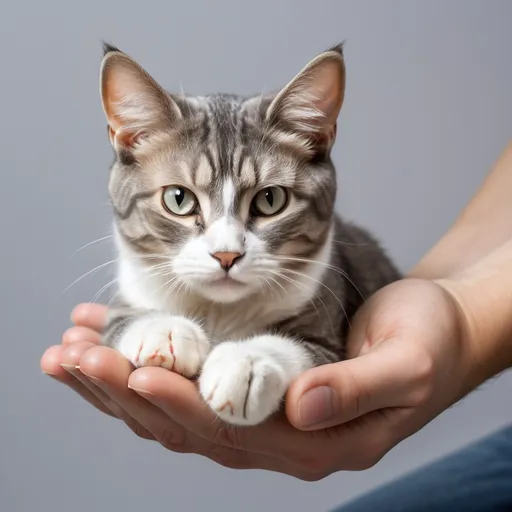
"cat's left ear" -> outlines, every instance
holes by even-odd
[[[345,88],[345,66],[342,48],[341,44],[321,54],[314,59],[286,86],[280,91],[271,103],[266,114],[267,121],[279,130],[296,136],[296,139],[316,151],[326,150],[330,148],[335,139],[337,119],[343,103]]]

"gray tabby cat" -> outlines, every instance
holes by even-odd
[[[109,137],[117,155],[110,172],[109,191],[115,212],[114,233],[119,256],[119,298],[111,311],[103,342],[117,349],[136,366],[160,366],[190,378],[198,377],[199,390],[206,403],[225,421],[239,425],[257,425],[279,409],[291,380],[311,367],[344,359],[348,322],[365,298],[401,276],[378,244],[366,231],[344,222],[333,212],[337,177],[329,154],[335,139],[336,122],[344,98],[345,67],[341,44],[319,55],[278,93],[246,98],[225,94],[197,97],[169,94],[131,58],[113,46],[106,46],[100,74],[102,103],[108,122]]]

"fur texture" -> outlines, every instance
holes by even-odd
[[[136,366],[161,366],[189,377],[198,377],[200,391],[207,404],[225,421],[242,426],[260,423],[279,408],[290,382],[307,368],[344,359],[348,322],[365,298],[401,276],[374,238],[366,231],[343,221],[334,211],[336,173],[330,154],[336,131],[336,121],[344,99],[345,67],[341,45],[316,56],[289,84],[275,94],[244,98],[223,93],[199,98],[167,93],[131,58],[113,46],[106,46],[100,76],[102,102],[108,122],[108,133],[116,155],[110,174],[109,189],[114,211],[114,232],[119,255],[119,293],[103,336],[104,343],[121,351]]]

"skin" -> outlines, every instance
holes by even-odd
[[[193,382],[160,368],[143,368],[135,370],[117,351],[99,345],[99,335],[105,320],[106,308],[100,305],[79,305],[72,313],[73,327],[64,334],[62,344],[51,347],[43,355],[41,366],[44,372],[70,387],[98,409],[122,420],[139,436],[159,442],[169,450],[203,455],[225,466],[240,469],[259,468],[283,473],[312,482],[340,470],[360,470],[372,467],[391,449],[488,379],[512,366],[512,300],[512,206],[506,191],[512,188],[512,143],[501,156],[478,192],[447,233],[425,256],[407,278],[380,290],[360,309],[353,322],[349,343],[350,360],[315,368],[304,373],[291,385],[286,400],[286,412],[256,427],[236,430],[218,421],[204,405]],[[307,392],[313,392],[313,406],[307,404]],[[333,414],[327,419],[320,419],[328,409]],[[329,389],[327,403],[321,397]]]

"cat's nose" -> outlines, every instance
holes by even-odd
[[[211,254],[212,257],[217,260],[222,268],[227,271],[238,261],[243,257],[243,254],[236,252],[216,252]]]

